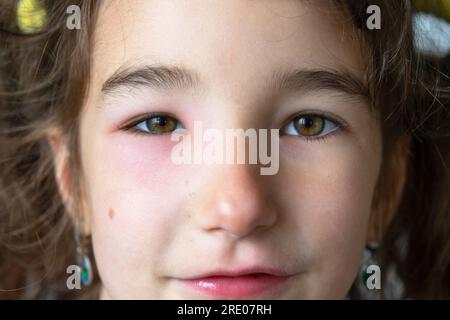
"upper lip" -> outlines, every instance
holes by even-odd
[[[271,276],[286,277],[292,275],[280,269],[265,267],[243,267],[245,268],[233,269],[217,269],[212,271],[204,272],[192,277],[186,278],[183,280],[190,280],[206,278],[211,277],[232,277],[247,276],[253,274],[265,274]]]

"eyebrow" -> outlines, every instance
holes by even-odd
[[[172,65],[146,65],[139,67],[123,67],[118,69],[103,85],[101,90],[104,95],[110,95],[125,88],[132,89],[143,87],[147,87],[157,90],[167,91],[175,89],[193,89],[201,85],[201,78],[199,74],[182,66]],[[370,97],[368,86],[361,80],[350,73],[328,68],[326,69],[299,69],[280,72],[273,74],[269,82],[269,88],[276,90],[294,92],[305,92],[327,90],[335,91],[342,94],[359,98],[368,101]]]
[[[352,96],[366,100],[370,99],[369,87],[360,79],[348,72],[340,71],[333,69],[301,69],[292,71],[276,73],[271,82],[275,89],[290,91],[300,91],[305,92],[327,90],[335,91],[350,96]]]
[[[124,67],[120,68],[106,81],[104,83],[101,91],[106,94],[114,92],[121,88],[127,88],[131,89],[143,86],[161,90],[182,89],[188,89],[196,87],[199,83],[200,77],[195,73],[183,67],[164,65],[146,65],[138,68],[128,67]]]

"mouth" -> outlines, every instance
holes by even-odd
[[[247,269],[239,271],[216,271],[201,275],[195,278],[181,279],[177,279],[186,287],[197,292],[211,297],[220,298],[249,298],[272,292],[279,289],[282,285],[287,283],[292,276],[283,272],[278,270],[256,269]]]

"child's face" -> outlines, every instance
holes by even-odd
[[[340,298],[345,296],[360,266],[373,194],[381,164],[381,141],[378,121],[371,111],[358,82],[364,85],[364,59],[349,27],[344,27],[346,18],[329,6],[330,1],[248,1],[228,0],[152,1],[105,1],[97,25],[92,76],[89,96],[81,117],[81,151],[95,255],[103,285],[102,298],[284,298]],[[280,129],[279,170],[276,175],[261,175],[257,165],[215,164],[177,165],[171,159],[171,150],[178,143],[170,140],[170,134],[156,135],[148,134],[145,120],[136,126],[140,134],[123,128],[153,112],[167,113],[192,133],[195,120],[202,122],[203,128],[230,129]],[[144,70],[132,88],[123,84],[133,76],[117,81],[110,81],[102,93],[102,85],[120,68],[130,70],[161,65],[176,66],[191,72],[195,86],[157,87]],[[205,279],[201,282],[185,280],[227,273],[284,273],[289,277],[262,276],[258,279],[221,277]],[[282,89],[273,84],[274,76],[295,71],[303,78]],[[309,120],[324,130],[307,140],[298,125]],[[320,115],[292,122],[294,116],[306,112]],[[169,124],[158,128],[170,128],[171,118],[152,118]],[[353,78],[355,82],[339,79],[343,74]],[[339,121],[346,124],[347,128],[338,128]]]

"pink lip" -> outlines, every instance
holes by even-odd
[[[248,271],[236,272],[231,272],[227,271],[210,273],[194,279],[185,279],[181,280],[185,285],[195,290],[213,297],[222,298],[247,298],[252,296],[256,296],[275,289],[288,280],[289,276],[281,272],[275,271],[256,271],[246,270]]]

